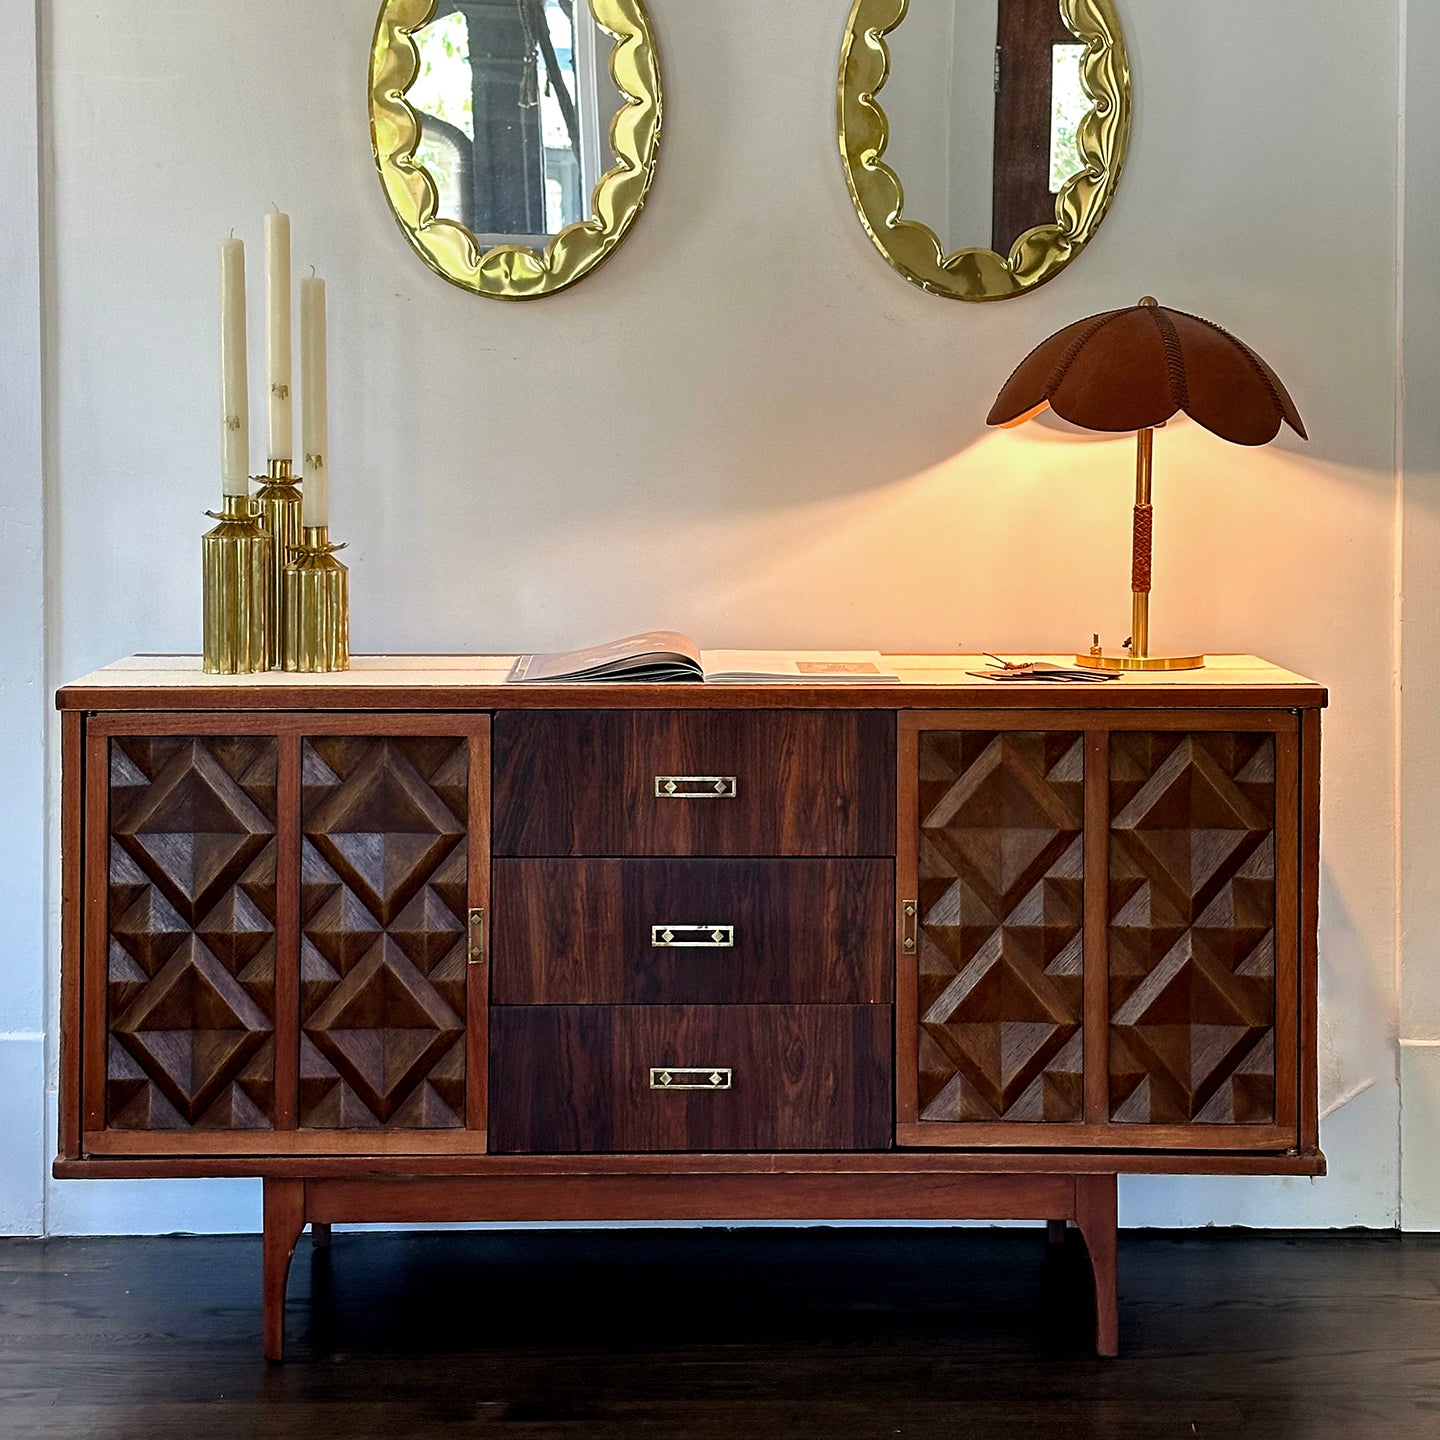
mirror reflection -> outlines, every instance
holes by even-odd
[[[880,101],[889,120],[889,143],[883,159],[904,185],[903,218],[921,221],[935,231],[948,254],[976,246],[1005,256],[1024,232],[1056,222],[1056,199],[1068,180],[1085,169],[1076,139],[1080,124],[1095,104],[1081,82],[1085,46],[1065,23],[1059,0],[911,0],[903,22],[886,37],[892,64]]]
[[[565,226],[593,218],[592,195],[597,181],[615,162],[609,138],[610,122],[627,102],[608,72],[613,41],[595,22],[587,0],[439,0],[433,19],[414,34],[421,70],[404,97],[421,119],[422,134],[415,156],[433,178],[439,193],[437,216],[465,225],[482,247],[516,243],[542,249]]]

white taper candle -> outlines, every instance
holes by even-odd
[[[293,457],[292,337],[291,227],[289,216],[282,213],[269,213],[265,218],[267,293],[267,353],[269,390],[268,409],[269,459],[290,461]]]
[[[302,522],[305,527],[328,526],[328,429],[326,293],[324,280],[306,277],[300,284],[301,329],[303,472],[303,499]]]
[[[220,323],[222,378],[222,476],[224,495],[244,496],[249,494],[249,412],[246,325],[245,255],[243,241],[231,238],[221,242],[221,310]]]

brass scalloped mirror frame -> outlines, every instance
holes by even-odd
[[[609,67],[616,85],[628,101],[610,125],[610,140],[617,162],[595,185],[592,202],[593,219],[571,224],[557,234],[542,252],[520,245],[501,245],[483,251],[467,226],[437,216],[438,192],[430,175],[414,158],[421,135],[421,120],[404,96],[418,76],[420,59],[412,36],[433,18],[439,0],[383,0],[372,47],[370,94],[372,145],[387,198],[404,234],[424,262],[441,277],[470,292],[490,298],[521,301],[558,293],[602,264],[621,243],[644,205],[655,171],[662,117],[661,83],[654,39],[643,0],[588,0],[596,23],[616,40]]]
[[[1081,83],[1096,105],[1079,128],[1078,143],[1086,167],[1070,179],[1056,198],[1056,224],[1038,227],[1019,236],[1007,258],[987,248],[963,249],[947,256],[937,234],[921,221],[902,218],[904,198],[900,178],[881,160],[889,140],[888,118],[876,98],[890,74],[890,53],[884,37],[905,19],[911,0],[855,0],[842,47],[837,107],[840,148],[849,190],[864,228],[891,266],[912,283],[931,293],[964,301],[1000,300],[1022,294],[1056,277],[1085,248],[1104,219],[1119,182],[1128,145],[1131,120],[1130,68],[1120,23],[1112,0],[1056,0],[1066,24],[1086,46]]]

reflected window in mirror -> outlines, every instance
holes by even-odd
[[[1084,44],[1060,43],[1052,47],[1052,100],[1050,158],[1050,188],[1052,195],[1058,195],[1068,180],[1084,168],[1077,135],[1081,124],[1094,107],[1094,102],[1084,89],[1082,66],[1085,50]]]
[[[612,159],[607,133],[610,120],[625,101],[608,73],[608,52],[585,0],[459,0],[440,0],[433,19],[414,34],[421,70],[407,97],[423,125],[415,158],[430,172],[439,194],[437,216],[464,224],[482,246],[515,243],[542,245],[568,225],[592,218],[591,198],[595,185]]]

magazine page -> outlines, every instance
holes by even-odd
[[[568,652],[522,656],[508,678],[509,683],[606,680],[638,683],[676,681],[699,681],[702,677],[701,653],[693,640],[680,632],[656,631],[637,634],[585,649]]]
[[[767,651],[714,650],[701,652],[700,658],[706,683],[735,683],[854,684],[898,682],[898,675],[887,667],[879,651]]]

